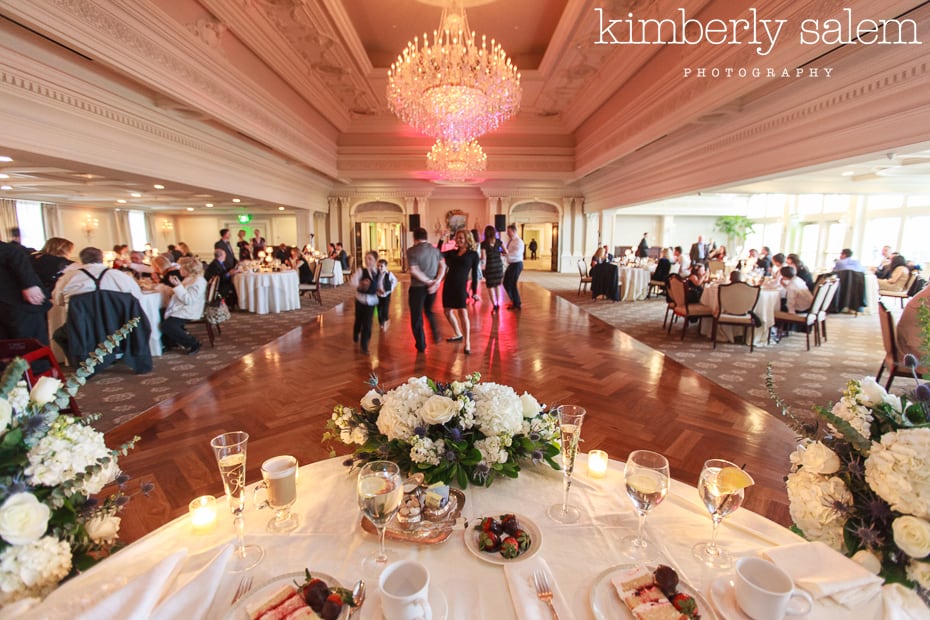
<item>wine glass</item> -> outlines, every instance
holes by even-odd
[[[363,514],[377,529],[379,537],[379,550],[377,554],[370,555],[363,560],[363,569],[369,577],[377,577],[390,561],[390,556],[386,551],[384,545],[385,530],[388,523],[399,511],[403,498],[403,482],[398,465],[389,461],[374,461],[364,465],[359,472],[357,483],[357,497],[359,506]]]
[[[666,458],[660,454],[646,450],[638,450],[631,453],[626,462],[624,474],[626,491],[638,515],[638,531],[636,535],[625,537],[621,542],[623,551],[634,560],[643,561],[650,555],[644,529],[647,512],[663,501],[667,494],[669,485],[669,464]]]
[[[230,509],[233,513],[236,533],[236,545],[228,567],[231,572],[243,572],[257,565],[263,559],[264,551],[260,546],[253,544],[246,545],[244,541],[244,520],[242,515],[246,504],[245,490],[246,484],[246,451],[249,435],[241,430],[217,435],[211,442],[223,482]]]
[[[751,477],[740,468],[729,461],[718,459],[710,459],[705,462],[699,478],[698,491],[701,499],[711,516],[713,524],[712,540],[696,544],[692,549],[694,557],[705,564],[717,568],[729,568],[732,564],[732,556],[717,544],[717,536],[720,522],[725,517],[739,508],[744,498],[744,488],[753,484]]]
[[[582,425],[586,411],[583,407],[572,405],[562,405],[555,410],[559,419],[561,439],[562,467],[563,475],[563,502],[549,507],[548,514],[554,521],[565,524],[574,523],[580,519],[580,511],[577,507],[568,505],[568,497],[572,481],[573,468]]]

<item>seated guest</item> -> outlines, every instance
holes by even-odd
[[[758,257],[758,253],[756,249],[749,249],[747,256],[742,262],[741,266],[745,269],[749,271],[754,271],[757,267]]]
[[[152,280],[157,284],[162,284],[170,286],[172,276],[180,277],[180,273],[179,266],[170,259],[168,254],[161,254],[152,259]]]
[[[725,246],[721,245],[710,251],[708,255],[708,260],[717,260],[724,261],[727,257],[727,251]]]
[[[614,260],[614,256],[610,253],[607,245],[604,245],[603,248],[605,256],[607,262],[611,262]]]
[[[671,266],[670,254],[668,248],[663,248],[661,251],[659,260],[657,262],[656,268],[652,275],[651,280],[659,282],[665,282],[670,274]]]
[[[329,243],[327,247],[327,258],[338,259],[339,254],[334,243]]]
[[[591,267],[603,263],[607,261],[606,254],[606,250],[602,247],[598,247],[593,256],[591,262]]]
[[[290,257],[290,250],[286,243],[282,243],[275,248],[273,253],[274,259],[278,260],[282,264],[287,262]]]
[[[756,269],[763,269],[766,276],[772,275],[772,268],[773,268],[770,248],[767,246],[762,246],[756,261]]]
[[[679,268],[678,273],[681,274],[690,273],[691,259],[688,254],[684,254],[682,246],[675,246],[673,253],[673,263],[678,264]]]
[[[740,283],[744,281],[742,272],[738,270],[732,270],[729,275],[729,283]]]
[[[875,270],[875,274],[878,279],[887,279],[891,273],[891,267],[890,267],[892,258],[895,253],[892,250],[891,246],[885,245],[881,251],[881,261]]]
[[[342,268],[344,272],[349,269],[349,262],[348,255],[344,249],[342,242],[337,242],[335,247],[337,254],[336,258],[341,262]]]
[[[301,254],[298,248],[292,247],[290,250],[290,256],[286,263],[290,268],[298,271],[299,281],[302,284],[313,284],[313,272],[308,263]]]
[[[188,245],[184,242],[179,242],[177,246],[178,254],[175,261],[177,261],[181,258],[190,257],[194,257]]]
[[[785,255],[782,253],[777,253],[771,257],[771,268],[770,272],[773,280],[780,283],[780,270],[785,264]]]
[[[894,254],[889,265],[889,274],[887,279],[880,279],[878,282],[879,291],[898,292],[905,291],[907,286],[910,275],[910,271],[907,266],[906,259],[899,254]]]
[[[835,262],[833,272],[837,271],[850,270],[860,272],[865,272],[864,268],[857,260],[852,258],[852,250],[847,248],[846,248],[841,251],[840,258]]]
[[[926,338],[919,321],[918,312],[922,306],[930,308],[930,286],[926,286],[919,293],[909,300],[904,309],[897,324],[896,331],[897,341],[901,357],[907,354],[912,354],[916,356],[924,368],[930,365],[930,352],[927,348]]]
[[[53,237],[48,239],[41,250],[31,255],[32,265],[41,282],[46,298],[51,299],[51,295],[57,281],[68,267],[73,264],[70,256],[74,246],[73,242],[62,238]]]
[[[224,250],[220,249],[214,249],[214,259],[207,267],[204,274],[205,279],[209,281],[215,276],[219,277],[218,284],[218,290],[220,295],[226,302],[230,309],[234,308],[237,303],[237,296],[233,281],[233,277],[237,272],[236,267],[230,268],[227,267],[227,261]]]
[[[142,293],[139,286],[132,277],[117,270],[106,267],[103,263],[103,253],[100,249],[92,247],[86,247],[79,254],[80,266],[75,269],[66,271],[58,280],[52,295],[53,302],[57,305],[65,305],[71,296],[92,292],[97,289],[131,293],[136,299],[142,300]]]
[[[797,276],[794,266],[786,265],[780,269],[781,281],[783,288],[782,310],[787,312],[798,313],[806,311],[810,308],[813,301],[813,296],[803,279]]]
[[[704,264],[700,262],[694,262],[691,268],[691,273],[685,281],[686,295],[686,299],[688,303],[699,303],[704,287],[708,280],[706,269]]]
[[[151,266],[144,263],[144,253],[140,251],[133,251],[130,255],[130,261],[127,266],[128,270],[131,271],[136,278],[140,279],[151,275],[153,271]]]
[[[181,346],[187,349],[187,354],[194,354],[200,349],[201,343],[185,329],[185,325],[192,320],[198,320],[203,316],[207,283],[203,276],[203,267],[200,261],[190,256],[180,259],[179,275],[169,275],[169,285],[173,287],[172,294],[165,312],[161,327],[166,348]]]
[[[173,244],[169,244],[167,247],[166,255],[172,262],[176,262],[180,256],[180,252],[177,248],[177,246]]]
[[[131,262],[131,259],[128,245],[122,244],[113,245],[113,250],[115,257],[112,264],[112,268],[126,270],[128,270]]]
[[[813,292],[814,284],[814,280],[812,275],[808,268],[806,267],[797,254],[793,253],[787,255],[785,264],[795,267],[796,276],[801,278],[806,284],[809,290]]]
[[[219,231],[220,238],[214,245],[214,249],[219,249],[224,251],[224,263],[226,271],[235,270],[238,261],[233,252],[233,248],[230,242],[230,230],[225,228]]]

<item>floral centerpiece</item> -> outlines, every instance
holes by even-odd
[[[820,541],[851,557],[889,582],[915,588],[925,602],[930,601],[930,429],[930,387],[921,383],[911,397],[890,394],[872,378],[849,381],[841,399],[830,408],[815,408],[821,422],[809,423],[796,418],[775,393],[770,371],[766,380],[769,390],[793,428],[802,437],[797,450],[790,455],[791,469],[786,481],[790,512],[796,532],[813,541]],[[905,364],[914,370],[919,362],[909,355]]]
[[[488,486],[498,477],[517,478],[522,460],[538,464],[545,462],[555,469],[560,467],[553,459],[559,452],[557,421],[530,393],[519,395],[510,387],[493,383],[480,383],[481,375],[476,372],[461,381],[443,383],[424,377],[411,378],[405,383],[388,391],[379,388],[377,377],[371,376],[369,392],[361,399],[360,407],[336,405],[323,437],[324,442],[336,440],[356,448],[349,464],[381,459],[392,460],[409,473],[422,472],[427,482],[455,482],[463,489],[470,483]]]
[[[41,377],[30,392],[20,380],[27,367],[26,361],[15,359],[6,369],[0,382],[0,608],[21,599],[45,596],[63,580],[90,566],[116,547],[120,519],[117,515],[130,498],[122,491],[128,479],[118,468],[117,457],[132,448],[137,438],[115,450],[106,448],[103,435],[89,425],[100,416],[78,418],[60,413],[108,352],[112,351],[137,323],[139,319],[133,319],[100,345],[65,383],[50,377]],[[95,497],[107,485],[115,481],[120,490],[102,500]],[[142,491],[147,494],[152,487],[143,484]]]

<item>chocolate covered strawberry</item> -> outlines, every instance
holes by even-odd
[[[502,556],[507,559],[512,559],[517,557],[520,553],[520,548],[519,543],[516,538],[510,536],[503,539],[501,543],[500,552]]]
[[[483,531],[479,534],[478,541],[478,547],[481,551],[492,552],[497,552],[501,546],[501,540],[497,533],[490,531]]]
[[[521,529],[517,529],[514,537],[518,542],[519,548],[521,553],[527,551],[532,543],[531,538],[528,533]]]

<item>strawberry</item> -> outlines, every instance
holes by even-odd
[[[479,534],[478,543],[478,548],[483,551],[490,552],[496,552],[500,549],[501,543],[501,539],[496,533],[489,531],[483,531]]]
[[[341,597],[335,593],[331,593],[326,599],[325,603],[323,605],[320,615],[324,620],[336,620],[341,612],[343,603]]]
[[[673,595],[670,600],[672,604],[679,612],[688,616],[689,618],[694,619],[701,618],[694,598],[687,594],[682,593],[678,593]]]
[[[500,554],[507,559],[512,559],[517,557],[520,553],[520,549],[519,544],[516,538],[508,536],[501,543]]]
[[[518,542],[520,551],[525,552],[530,546],[532,542],[530,537],[528,533],[521,529],[517,529],[513,536]]]

